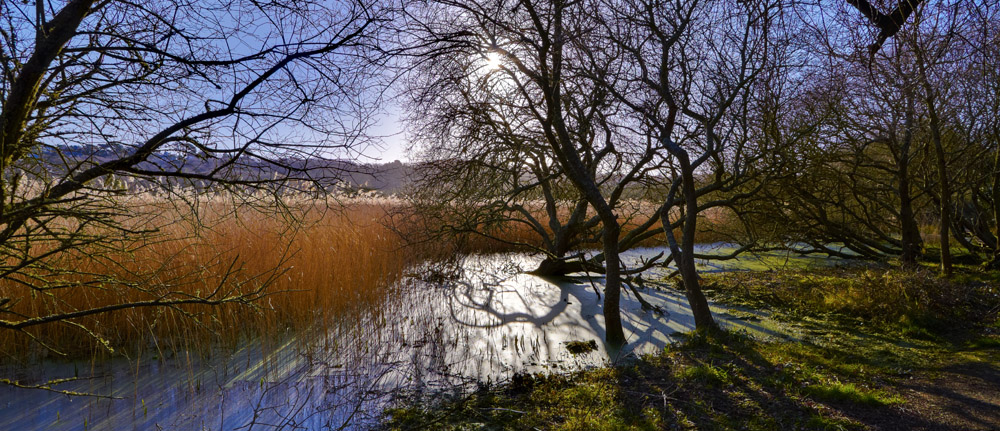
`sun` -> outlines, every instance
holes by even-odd
[[[487,53],[487,59],[486,70],[491,71],[499,69],[501,66],[501,53],[494,51],[490,51],[492,52]]]

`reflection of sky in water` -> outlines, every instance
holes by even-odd
[[[694,323],[682,293],[650,282],[637,291],[658,310],[644,310],[632,291],[623,288],[621,310],[628,344],[622,352],[609,352],[605,345],[600,278],[545,279],[521,273],[534,268],[539,259],[519,255],[469,256],[453,281],[435,284],[414,279],[406,279],[402,296],[358,328],[331,332],[314,341],[310,349],[293,340],[267,350],[251,343],[233,354],[205,361],[181,355],[164,360],[114,361],[100,364],[80,363],[45,364],[2,372],[26,382],[80,375],[86,379],[59,385],[58,389],[113,395],[121,399],[70,397],[49,392],[0,386],[0,429],[39,430],[218,429],[322,429],[368,420],[395,395],[405,392],[423,392],[464,387],[479,381],[502,381],[519,371],[535,372],[568,370],[620,362],[632,354],[655,353],[676,339],[676,333],[692,330]],[[712,306],[722,325],[764,335],[778,334],[767,319],[761,320],[745,310],[733,311]],[[706,271],[721,271],[781,261],[784,256],[765,256],[701,266]],[[566,350],[566,341],[598,341],[597,351],[574,356]],[[640,249],[626,253],[623,260],[632,265],[657,254],[662,249]],[[656,267],[645,274],[650,281],[671,270]],[[703,247],[702,253],[726,253],[725,247]]]

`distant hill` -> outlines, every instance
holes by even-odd
[[[182,152],[165,151],[154,154],[137,167],[150,171],[177,171],[197,175],[206,175],[222,167],[229,178],[307,178],[316,179],[323,183],[358,190],[374,190],[387,194],[399,193],[410,183],[416,167],[397,161],[386,163],[363,163],[342,159],[300,158],[281,158],[270,163],[259,160],[245,161],[233,166],[223,166],[223,160],[197,155],[194,151]],[[105,146],[82,145],[76,146],[45,147],[38,153],[34,154],[33,174],[40,177],[45,172],[50,176],[62,176],[71,171],[78,171],[128,155],[133,151],[130,147],[111,145]],[[210,182],[201,180],[184,180],[163,176],[158,178],[127,182],[129,189],[144,189],[156,182],[171,184],[187,183],[199,187],[207,187]]]
[[[359,165],[361,169],[343,170],[344,176],[343,181],[356,187],[376,190],[388,194],[400,192],[414,180],[415,166],[397,161],[391,163]]]

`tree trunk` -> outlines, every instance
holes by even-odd
[[[917,258],[921,253],[923,243],[913,210],[913,199],[910,193],[908,180],[901,176],[899,184],[900,200],[900,213],[902,252],[900,257],[902,265],[910,268],[917,266]],[[908,174],[901,172],[902,176]]]
[[[546,257],[539,265],[536,269],[529,272],[531,274],[541,276],[564,276],[571,273],[587,272],[589,273],[606,274],[605,268],[593,262],[584,260],[571,260],[560,258]]]
[[[913,97],[907,97],[907,106],[904,135],[897,162],[898,190],[900,205],[899,219],[900,223],[902,248],[900,258],[903,266],[912,268],[917,266],[917,258],[920,254],[923,245],[913,209],[913,198],[911,194],[909,179],[910,179],[909,166],[911,154],[913,115]]]
[[[603,240],[605,259],[606,278],[604,304],[604,312],[606,331],[606,340],[608,345],[615,348],[620,348],[626,344],[619,307],[621,284],[621,269],[618,245],[620,229],[616,219],[612,222],[604,224]]]
[[[707,331],[719,329],[712,315],[706,299],[700,287],[699,277],[696,270],[694,256],[694,246],[698,214],[696,190],[693,174],[689,159],[686,155],[679,157],[682,173],[682,190],[685,202],[685,219],[682,232],[681,254],[678,264],[688,301],[695,319],[696,331]]]
[[[950,277],[952,270],[950,250],[951,204],[951,191],[947,169],[947,161],[943,145],[940,126],[940,119],[937,112],[935,92],[929,80],[923,51],[917,48],[917,65],[925,95],[928,112],[930,130],[936,158],[936,164],[939,184],[940,202],[939,212],[940,220],[940,262],[942,275]]]
[[[1000,147],[998,147],[995,153],[994,158],[993,172],[991,186],[992,209],[993,223],[993,233],[996,241],[993,249],[991,255],[986,267],[993,268],[1000,264]]]
[[[932,139],[936,156],[940,197],[940,262],[942,274],[947,277],[952,275],[952,267],[950,249],[951,204],[951,191],[948,177],[946,156],[944,151],[940,129],[940,122],[936,111],[934,97],[929,84],[925,79],[928,109]]]
[[[606,342],[610,347],[619,348],[625,345],[625,340],[619,306],[621,283],[621,269],[618,243],[620,235],[620,226],[612,208],[602,195],[597,184],[589,175],[573,145],[566,128],[559,115],[557,102],[549,102],[549,108],[552,112],[549,117],[554,119],[552,127],[560,136],[549,138],[553,148],[557,153],[559,161],[563,164],[570,179],[595,210],[601,222],[603,229],[602,237],[605,263],[605,292],[603,313],[606,325]],[[558,89],[553,92],[558,96]],[[552,100],[560,100],[557,96]]]
[[[612,206],[602,194],[599,185],[581,158],[580,150],[576,146],[562,113],[561,74],[563,38],[562,13],[566,5],[559,3],[554,9],[551,40],[547,39],[544,44],[553,43],[544,50],[550,52],[552,69],[548,73],[539,75],[538,82],[543,91],[546,113],[542,125],[548,143],[567,176],[581,194],[593,207],[602,223],[606,273],[604,305],[603,311],[606,325],[606,342],[612,349],[626,345],[623,331],[619,306],[621,283],[621,273],[618,243],[620,234],[620,226]]]

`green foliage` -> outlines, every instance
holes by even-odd
[[[995,282],[996,273],[963,272],[952,279],[946,279],[929,270],[908,270],[890,267],[865,267],[813,269],[808,271],[779,271],[731,273],[710,277],[710,283],[715,300],[759,308],[772,308],[789,315],[793,319],[808,317],[833,318],[858,324],[869,324],[897,331],[909,337],[933,340],[938,334],[955,328],[956,323],[965,324],[994,321],[1000,300]]]
[[[717,387],[731,384],[731,379],[727,371],[719,367],[708,364],[703,364],[694,366],[682,368],[678,371],[677,376],[681,379],[694,381],[709,387]]]
[[[836,402],[847,402],[875,406],[881,406],[901,404],[905,402],[897,395],[893,395],[881,390],[877,390],[873,391],[860,388],[852,383],[831,382],[829,383],[808,385],[803,392],[807,395],[814,397],[821,400]]]

